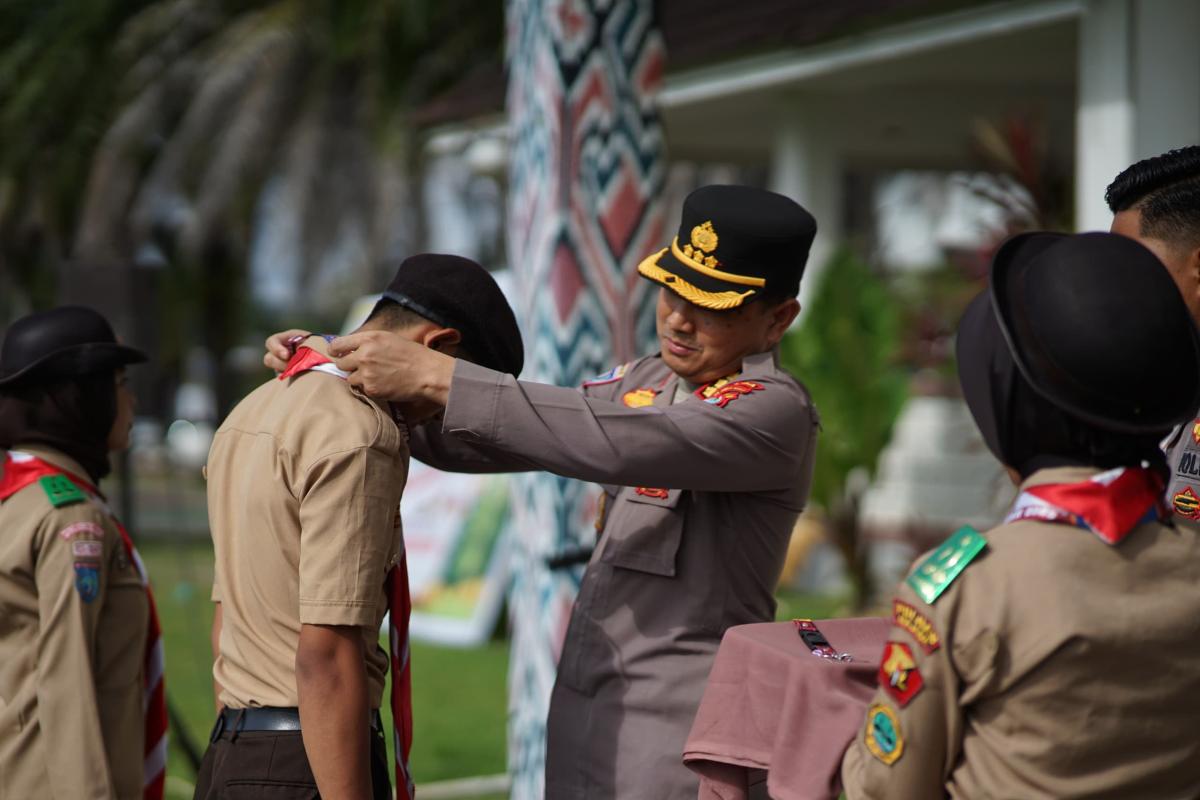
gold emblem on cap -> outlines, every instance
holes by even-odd
[[[718,237],[714,229],[711,221],[707,221],[693,228],[690,235],[691,243],[694,247],[705,253],[710,253],[715,250],[718,244]]]

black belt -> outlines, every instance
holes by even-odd
[[[250,707],[242,709],[224,708],[219,714],[210,737],[210,742],[215,742],[226,729],[235,733],[251,731],[300,732],[301,728],[299,710],[294,707]],[[370,728],[376,732],[382,732],[382,721],[378,710],[372,710],[369,715]]]

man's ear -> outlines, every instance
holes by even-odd
[[[768,330],[768,339],[771,346],[777,345],[799,313],[801,307],[797,298],[792,297],[776,306],[769,312],[771,318]]]
[[[461,341],[461,332],[454,328],[432,327],[425,331],[421,338],[421,343],[430,349],[452,355]]]

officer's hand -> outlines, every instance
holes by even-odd
[[[268,336],[265,344],[266,352],[263,359],[264,366],[278,373],[282,372],[286,369],[287,363],[295,351],[295,345],[288,341],[298,336],[308,336],[311,332],[299,329],[291,329]]]
[[[427,400],[444,406],[448,400],[450,382],[454,369],[455,359],[389,331],[365,331],[338,338],[330,343],[330,352],[338,368],[350,373],[348,381],[368,395],[377,399],[398,402]]]

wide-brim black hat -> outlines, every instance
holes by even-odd
[[[1200,403],[1200,335],[1179,291],[1163,264],[1146,248],[1132,239],[1108,233],[1066,234],[1036,232],[1018,235],[1005,242],[994,257],[988,294],[995,321],[1020,374],[1037,394],[1067,413],[1104,430],[1135,434],[1163,432],[1192,417]],[[960,362],[960,377],[969,405],[978,405],[988,390],[982,371]],[[984,310],[979,302],[964,319],[964,326],[977,326]],[[960,358],[971,358],[972,348],[960,342]]]
[[[383,293],[384,297],[443,327],[458,329],[461,335],[461,345],[475,362],[485,367],[516,376],[522,371],[524,358],[523,341],[513,310],[493,276],[481,265],[470,259],[454,255],[426,253],[412,256],[401,262],[393,279]]]
[[[766,293],[786,297],[796,296],[816,230],[816,220],[796,202],[782,195],[748,186],[713,185],[694,190],[684,201],[679,230],[671,245],[647,257],[638,265],[639,274],[664,286],[695,305],[714,310],[731,310]]]
[[[80,377],[148,360],[146,353],[118,343],[111,327],[105,318],[93,309],[81,306],[63,306],[46,311],[33,313],[14,322],[6,332],[0,354],[0,387]]]

